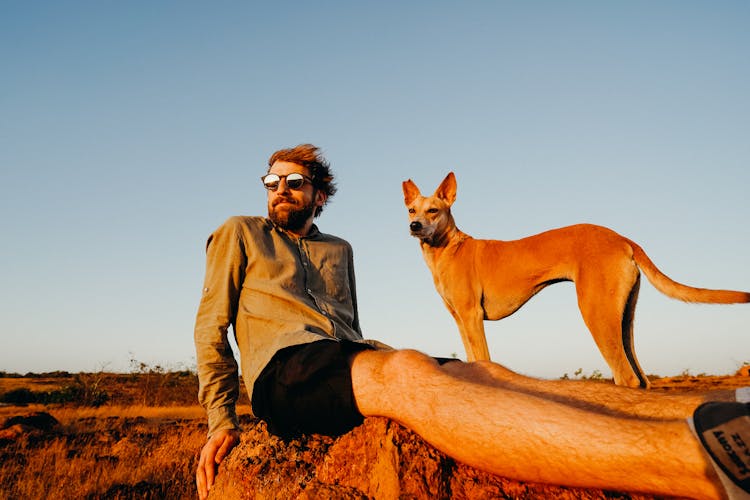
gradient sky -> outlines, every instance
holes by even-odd
[[[750,3],[743,1],[541,1],[290,2],[18,1],[0,2],[0,371],[129,371],[131,359],[168,368],[194,367],[192,328],[203,280],[205,240],[231,214],[266,215],[265,193],[258,180],[272,151],[309,141],[323,148],[341,188],[317,223],[321,230],[347,238],[354,246],[361,317],[365,335],[399,347],[413,347],[437,356],[465,355],[456,328],[435,289],[416,240],[409,236],[400,183],[409,177],[430,194],[449,171],[455,171],[459,188],[454,214],[460,228],[475,237],[513,239],[572,223],[591,222],[608,226],[640,243],[664,272],[684,283],[706,287],[750,290],[750,195]],[[686,304],[663,297],[644,279],[635,324],[636,351],[648,374],[731,373],[750,358],[750,305],[716,306]],[[556,377],[576,371],[609,373],[579,315],[572,283],[548,287],[511,318],[486,324],[493,359],[529,375]]]

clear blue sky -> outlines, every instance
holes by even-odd
[[[321,230],[347,238],[354,246],[361,315],[365,334],[399,347],[414,347],[435,355],[464,354],[457,331],[435,290],[416,241],[409,236],[400,183],[410,177],[427,193],[452,169],[460,186],[454,214],[461,229],[475,237],[513,239],[576,222],[604,224],[639,242],[663,271],[681,282],[706,287],[750,290],[750,195],[750,2],[716,1],[238,2],[30,2],[10,0],[0,3],[0,371],[128,371],[130,359],[171,368],[194,366],[192,327],[203,278],[205,239],[230,214],[265,215],[265,193],[258,180],[273,150],[309,141],[322,147],[338,177],[340,190],[318,222]],[[644,279],[636,320],[636,348],[647,373],[730,373],[750,358],[750,305],[716,306],[684,304],[660,295]],[[486,324],[493,359],[532,376],[557,377],[580,368],[610,374],[577,313],[573,284],[550,286],[509,319]]]

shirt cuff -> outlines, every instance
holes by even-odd
[[[215,408],[207,410],[208,424],[208,438],[217,431],[227,429],[233,429],[240,430],[240,426],[234,405],[228,405]]]

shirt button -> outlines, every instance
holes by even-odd
[[[308,288],[307,291],[308,294],[312,294],[312,290]]]

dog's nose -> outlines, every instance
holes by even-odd
[[[409,226],[411,231],[415,232],[420,230],[422,229],[422,225],[421,223],[417,221],[412,221]]]

